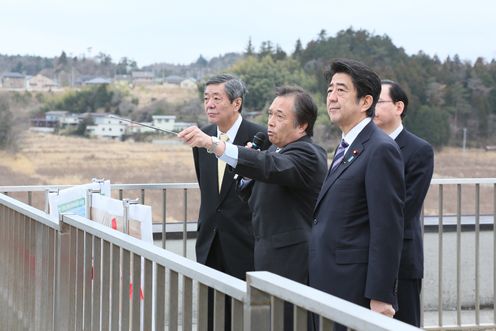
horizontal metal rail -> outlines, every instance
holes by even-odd
[[[282,330],[283,315],[274,316],[274,311],[282,311],[283,300],[294,305],[294,330],[306,329],[307,321],[307,314],[313,314],[314,319],[318,319],[322,326],[321,330],[328,330],[332,323],[338,323],[355,330],[380,331],[395,331],[399,330],[408,331],[419,330],[419,329],[403,323],[347,301],[280,276],[267,272],[248,272],[247,277],[248,296],[254,304],[247,307],[246,316],[247,330]]]

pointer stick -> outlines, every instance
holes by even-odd
[[[160,131],[171,134],[178,136],[178,133],[168,130],[159,128],[149,125],[137,122],[127,119],[123,118],[113,115],[108,115],[108,117],[124,121],[134,124],[150,128],[155,130]]]

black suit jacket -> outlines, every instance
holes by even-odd
[[[434,163],[434,153],[431,145],[424,140],[416,136],[405,129],[404,128],[395,139],[401,151],[404,164],[404,170],[406,189],[406,193],[404,215],[404,237],[399,274],[399,279],[419,279],[423,278],[423,249],[422,232],[420,218],[423,202],[427,193],[433,173]]]
[[[264,152],[260,152],[245,148],[239,148],[238,162],[235,172],[242,176],[255,179],[249,195],[249,205],[253,214],[252,218],[255,237],[255,271],[263,270],[272,272],[299,282],[306,283],[308,276],[308,241],[311,227],[313,208],[327,169],[327,156],[325,150],[320,146],[313,144],[310,137],[305,136],[289,144],[276,153],[274,145]]]
[[[245,272],[254,270],[253,263],[253,251],[254,239],[251,221],[251,213],[246,202],[241,201],[235,192],[235,186],[234,173],[226,166],[220,194],[218,190],[217,159],[214,154],[208,154],[204,148],[193,148],[193,152],[197,179],[199,184],[201,197],[198,225],[198,234],[196,242],[196,256],[199,263],[206,264],[215,236],[217,236],[223,252],[215,252],[220,255],[226,269],[225,272],[240,279],[245,279]],[[243,119],[233,143],[244,146],[247,142],[251,141],[257,132],[266,132],[266,128]],[[211,136],[217,136],[217,125],[209,125],[202,129],[205,133]]]
[[[314,214],[315,218],[310,241],[310,286],[363,306],[369,308],[370,298],[396,305],[396,294],[397,280],[403,237],[403,206],[405,191],[402,161],[398,145],[371,121],[359,134],[347,151],[341,164],[326,178],[319,195]]]

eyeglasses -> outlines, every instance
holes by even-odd
[[[390,100],[381,100],[377,101],[378,104],[391,102],[392,103],[396,103],[394,101]]]

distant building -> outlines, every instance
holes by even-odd
[[[1,87],[5,89],[25,89],[26,87],[26,76],[20,73],[14,72],[7,72],[3,74],[2,73],[0,81],[1,83]]]
[[[83,82],[83,85],[107,85],[112,83],[112,79],[108,78],[101,77],[97,77]]]
[[[150,133],[156,133],[156,130],[152,129],[152,128],[140,125],[139,124],[129,123],[127,128],[126,131],[127,134],[131,134]],[[140,122],[143,124],[150,126],[154,125],[153,124],[152,122]]]
[[[58,111],[49,111],[45,113],[45,118],[36,118],[31,120],[31,130],[34,131],[50,132],[54,132],[55,128],[63,129],[66,128],[76,128],[80,121],[79,115],[65,111]]]
[[[182,84],[180,83],[186,78],[179,76],[175,75],[171,75],[164,78],[164,83],[178,85]]]
[[[175,132],[179,132],[191,126],[196,125],[196,123],[188,122],[175,122],[174,125],[173,131]]]
[[[197,83],[195,79],[192,78],[188,78],[181,81],[180,86],[183,88],[195,88],[197,87]]]
[[[177,116],[171,115],[153,115],[152,117],[153,121],[152,122],[154,127],[156,127],[160,129],[171,131],[174,129],[174,125],[176,117]]]
[[[90,125],[86,127],[86,131],[90,137],[104,138],[119,139],[125,134],[128,123],[117,118],[111,118],[106,114],[96,113],[92,113],[87,115],[94,121],[94,125]]]
[[[54,80],[50,79],[47,77],[40,74],[37,75],[29,78],[28,81],[28,85],[27,85],[29,90],[34,90],[39,91],[46,90],[50,90],[58,87],[58,85]]]
[[[128,84],[131,83],[131,76],[126,74],[121,74],[119,75],[115,75],[114,78],[114,83],[124,84]]]
[[[147,85],[154,84],[155,82],[155,76],[153,72],[145,71],[133,71],[131,74],[131,79],[133,84],[138,85]]]

